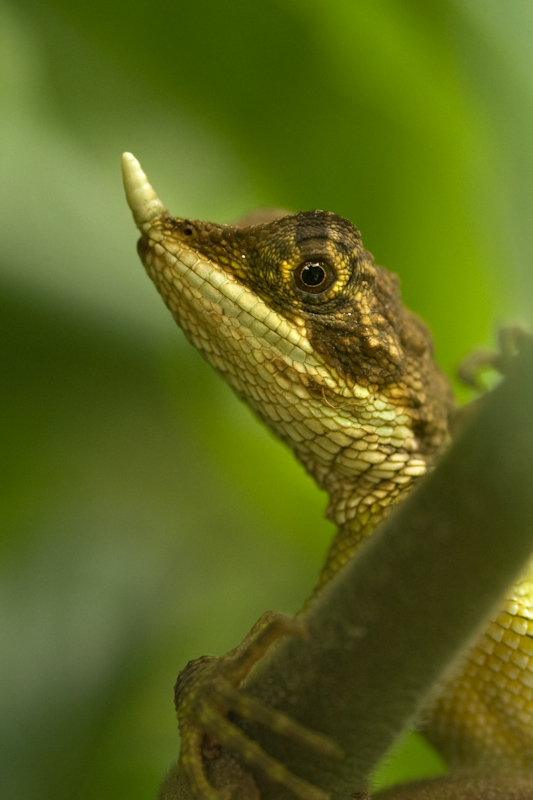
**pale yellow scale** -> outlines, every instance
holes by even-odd
[[[431,740],[445,752],[450,763],[469,767],[493,769],[499,765],[506,771],[532,769],[533,762],[533,559],[518,583],[514,586],[500,610],[495,613],[485,629],[449,681],[428,715],[427,727]]]

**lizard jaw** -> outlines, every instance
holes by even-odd
[[[124,186],[128,204],[132,212],[136,225],[143,234],[150,226],[153,219],[167,212],[147,178],[138,161],[131,153],[125,152],[122,156],[122,169]]]

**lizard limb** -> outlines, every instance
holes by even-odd
[[[482,379],[483,374],[489,370],[493,370],[501,376],[505,376],[514,358],[519,351],[524,342],[529,341],[532,335],[530,330],[525,325],[514,325],[501,327],[498,332],[498,345],[497,349],[485,348],[476,348],[460,363],[457,372],[458,376],[462,382],[480,392],[484,392],[487,388]]]
[[[261,703],[255,698],[240,691],[240,687],[253,667],[279,638],[286,635],[306,635],[302,623],[275,612],[265,612],[241,644],[220,658],[205,656],[190,662],[178,677],[175,692],[175,702],[182,742],[180,757],[180,763],[186,775],[194,797],[200,800],[220,800],[225,794],[210,784],[204,768],[204,751],[211,739],[227,748],[246,764],[257,768],[271,781],[283,784],[302,800],[326,800],[327,794],[293,774],[280,763],[272,758],[227,717],[230,713],[262,724],[281,736],[293,739],[321,755],[340,757],[339,749],[327,737],[303,727],[284,714]]]

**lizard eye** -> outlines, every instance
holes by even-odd
[[[336,279],[336,274],[334,270],[327,262],[317,261],[306,261],[295,268],[293,272],[295,282],[297,287],[303,292],[313,294],[319,294],[329,289]]]

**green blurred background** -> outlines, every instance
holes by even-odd
[[[146,277],[135,252],[136,233],[123,196],[119,166],[121,151],[130,149],[140,160],[163,200],[178,215],[224,221],[262,205],[331,210],[353,219],[377,260],[400,274],[407,302],[432,325],[440,361],[449,372],[474,344],[490,341],[499,321],[529,312],[533,196],[533,6],[526,0],[327,0],[162,0],[154,6],[136,0],[103,2],[0,0],[0,180],[4,199],[0,225],[1,486],[0,676],[1,794],[11,800],[151,799],[178,746],[171,691],[177,672],[191,657],[224,651],[236,644],[266,607],[293,612],[310,589],[333,529],[321,518],[326,500],[186,343]],[[439,771],[439,760],[414,734],[381,772],[380,783]]]

